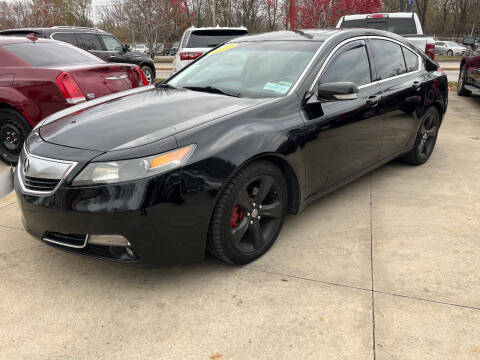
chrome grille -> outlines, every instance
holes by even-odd
[[[22,192],[35,195],[50,195],[58,188],[70,172],[78,164],[75,162],[46,158],[28,153],[25,147],[22,152],[21,152],[16,172]]]
[[[54,190],[59,183],[61,179],[45,179],[33,177],[25,176],[24,179],[24,183],[25,187],[29,190],[38,191],[47,191],[49,192]]]

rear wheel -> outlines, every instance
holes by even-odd
[[[421,165],[428,160],[434,149],[440,124],[440,115],[438,111],[435,107],[430,107],[425,113],[422,118],[422,122],[415,142],[414,148],[403,157],[402,160],[407,163],[413,165]]]
[[[280,232],[286,212],[288,199],[287,187],[282,172],[273,164],[263,161],[259,161],[248,165],[239,172],[226,186],[216,205],[211,223],[208,244],[209,251],[219,259],[229,263],[238,264],[246,264],[263,255],[272,245]]]
[[[149,84],[153,84],[152,83],[154,79],[153,72],[151,68],[149,66],[145,65],[141,67],[141,70]]]
[[[471,92],[469,90],[465,89],[466,79],[467,74],[466,71],[466,67],[464,64],[461,68],[458,81],[457,88],[457,94],[460,96],[470,96],[471,94]]]
[[[9,165],[14,165],[18,162],[18,158],[24,142],[30,131],[31,127],[22,115],[16,111],[11,109],[0,109],[0,155],[2,160]]]

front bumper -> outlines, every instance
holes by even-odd
[[[15,176],[15,188],[22,216],[22,221],[27,232],[46,244],[65,251],[92,257],[127,262],[140,262],[150,265],[167,265],[199,261],[204,258],[210,215],[215,200],[211,192],[207,191],[198,182],[194,189],[186,185],[192,182],[182,170],[132,182],[110,185],[86,187],[69,187],[67,182],[50,195],[34,195],[23,192],[20,186],[19,175]],[[128,240],[130,246],[104,245],[86,243],[84,247],[74,247],[59,243],[48,242],[43,239],[51,233],[63,235],[79,234],[75,236],[98,235],[121,235]],[[133,256],[129,255],[127,248],[133,250]]]

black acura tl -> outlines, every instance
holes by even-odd
[[[387,32],[364,29],[336,30],[283,31],[239,38],[212,50],[162,84],[111,96],[76,106],[53,115],[39,124],[26,141],[15,176],[15,186],[25,228],[29,233],[56,248],[98,258],[152,264],[182,263],[202,260],[207,250],[223,261],[243,265],[265,254],[279,234],[286,213],[298,213],[310,202],[397,157],[412,165],[420,165],[427,161],[433,150],[448,100],[447,78],[435,63],[403,38]]]

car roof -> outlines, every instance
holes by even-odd
[[[387,37],[406,43],[406,40],[402,37],[393,33],[385,31],[373,29],[364,29],[350,28],[346,29],[338,28],[332,29],[321,29],[290,30],[284,30],[253,35],[249,35],[236,38],[230,41],[235,42],[260,41],[314,41],[321,42],[337,36],[341,38],[340,41],[351,37],[362,36],[380,36]]]
[[[218,26],[214,27],[197,27],[191,26],[191,27],[186,30],[188,30],[192,31],[201,30],[247,30],[247,28],[243,26],[237,27],[222,27]]]
[[[102,33],[109,34],[101,29],[95,28],[80,27],[70,26],[55,26],[53,27],[45,27],[43,28],[39,27],[25,28],[11,29],[0,31],[0,35],[3,34],[7,35],[11,33],[15,34],[16,33],[22,33],[26,34],[32,32],[38,34],[51,34],[57,32],[89,32]]]
[[[4,36],[0,35],[0,46],[5,45],[17,43],[33,43],[34,41],[28,39],[28,38],[21,36]],[[55,40],[38,38],[35,42],[44,43],[60,42]]]
[[[370,17],[373,15],[386,15],[390,18],[413,18],[417,16],[416,13],[406,12],[396,12],[394,13],[381,13],[363,14],[345,15],[343,16],[343,20],[350,20],[367,19],[365,18]]]

